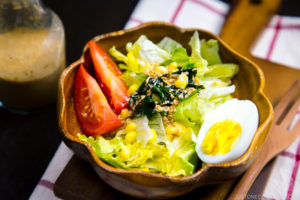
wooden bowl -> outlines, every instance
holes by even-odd
[[[72,94],[73,81],[77,70],[80,64],[84,62],[84,56],[66,68],[61,76],[59,86],[59,124],[63,139],[67,146],[72,149],[74,153],[83,159],[89,162],[99,176],[107,183],[116,189],[129,195],[140,198],[157,199],[168,198],[182,195],[189,192],[198,187],[210,184],[220,183],[236,177],[243,173],[250,165],[261,148],[263,144],[273,120],[273,112],[271,104],[263,92],[264,84],[265,80],[262,72],[259,67],[227,46],[219,37],[206,31],[198,29],[183,29],[168,23],[156,22],[152,22],[143,24],[137,27],[129,29],[106,34],[95,37],[94,40],[102,46],[106,51],[114,45],[118,49],[125,52],[125,46],[127,42],[134,42],[141,34],[145,35],[154,42],[159,42],[164,36],[168,36],[178,41],[185,47],[189,49],[188,42],[194,31],[198,31],[201,39],[217,39],[219,42],[222,61],[234,63],[238,64],[240,69],[233,82],[236,86],[236,91],[233,95],[240,99],[251,99],[256,105],[259,112],[259,126],[257,131],[250,146],[244,155],[237,160],[230,162],[214,164],[207,164],[196,171],[193,175],[184,177],[172,177],[154,173],[139,171],[135,171],[120,169],[110,166],[97,157],[91,146],[87,143],[79,140],[76,135],[82,132],[77,120],[74,108]],[[86,46],[84,52],[88,49]]]

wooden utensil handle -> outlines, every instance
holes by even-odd
[[[256,159],[250,167],[243,175],[238,182],[228,198],[228,200],[235,200],[244,199],[244,198],[251,187],[256,178],[262,170],[266,164],[270,161],[271,157],[269,153],[268,155],[268,149],[263,147],[260,152],[260,153]]]
[[[269,22],[271,18],[275,15],[281,3],[281,0],[262,0],[258,4],[253,3],[249,0],[234,0],[234,5],[224,25],[220,35],[223,40],[229,44],[232,48],[248,58],[260,66],[264,73],[266,82],[264,91],[271,101],[274,106],[277,102],[289,88],[292,83],[300,77],[300,70],[289,68],[281,64],[275,63],[255,57],[251,54],[250,49],[261,32]]]
[[[246,56],[251,55],[249,50],[253,43],[257,38],[259,34],[263,29],[269,22],[271,18],[277,11],[281,3],[281,0],[263,0],[256,4],[248,0],[239,0],[234,3],[234,8],[228,17],[223,27],[220,35],[222,39],[226,42],[233,48]]]

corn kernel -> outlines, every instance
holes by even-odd
[[[124,109],[122,109],[120,115],[118,116],[122,119],[125,119],[131,115],[131,111],[130,111],[126,108]]]
[[[178,129],[174,126],[168,125],[166,128],[166,134],[169,135],[173,135],[177,133],[178,131]]]
[[[175,62],[173,62],[168,65],[168,69],[171,73],[176,71],[177,69],[177,63]]]
[[[178,88],[185,88],[187,84],[185,84],[185,82],[181,80],[176,80],[175,82],[175,86]]]
[[[178,78],[175,82],[175,86],[178,88],[185,88],[187,86],[188,82],[188,78],[185,74],[181,74],[181,76],[180,74]]]
[[[125,128],[126,133],[127,132],[134,131],[135,130],[137,126],[136,123],[132,122],[131,122],[127,124]]]
[[[135,131],[131,131],[127,133],[126,133],[125,137],[125,141],[128,145],[128,143],[132,143],[136,138],[137,135]]]
[[[127,160],[129,159],[130,155],[130,153],[128,149],[127,148],[123,148],[120,152],[121,159],[126,161]]]
[[[195,77],[195,83],[199,85],[201,84],[201,82],[199,78],[197,77]]]
[[[157,138],[157,135],[155,130],[154,129],[150,129],[152,130],[152,136],[148,141],[149,143],[153,143],[156,142]]]
[[[128,90],[128,94],[131,95],[137,91],[138,89],[138,88],[137,84],[134,84],[130,86]]]
[[[186,131],[186,128],[182,123],[178,122],[174,122],[173,124],[177,129],[179,133],[182,133]]]

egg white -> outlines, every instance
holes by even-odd
[[[204,121],[198,135],[196,143],[196,151],[199,157],[203,162],[208,163],[216,163],[227,162],[235,160],[242,156],[248,148],[254,136],[258,126],[258,122],[259,118],[258,111],[256,106],[253,102],[248,100],[244,100],[232,99],[222,104],[210,113],[208,115]],[[209,155],[205,154],[202,150],[201,145],[208,131],[215,123],[226,120],[227,119],[231,119],[238,122],[242,128],[240,137],[237,143],[233,149],[227,153],[222,155]]]

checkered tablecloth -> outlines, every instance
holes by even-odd
[[[214,33],[219,34],[226,15],[229,9],[227,4],[217,0],[140,0],[125,27],[128,28],[136,26],[144,22],[153,21],[163,21],[170,22],[182,27],[193,27],[205,29]],[[252,52],[255,56],[287,65],[291,67],[300,69],[300,17],[274,16],[270,23],[266,28],[260,38],[254,46]],[[300,199],[300,174],[299,170],[300,154],[300,140],[298,140],[286,150],[279,155],[272,164],[270,171],[267,176],[263,173],[258,177],[258,181],[254,183],[254,187],[258,187],[262,190],[262,194],[255,194],[252,188],[252,193],[247,195],[248,199],[263,199],[267,200],[296,199]],[[72,152],[62,143],[59,147],[48,167],[29,199],[34,200],[52,200],[57,199],[53,193],[53,185],[59,175],[72,156]],[[266,179],[264,185],[255,185],[255,184],[262,183],[261,179]],[[297,119],[300,115],[298,111]]]

